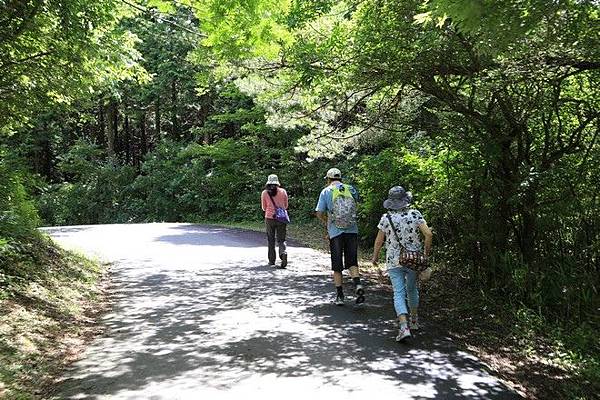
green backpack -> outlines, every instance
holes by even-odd
[[[357,204],[350,190],[350,185],[342,184],[336,184],[332,191],[333,208],[329,215],[330,219],[337,228],[344,229],[356,224],[357,218]]]

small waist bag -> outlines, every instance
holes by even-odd
[[[269,194],[268,194],[275,209],[275,212],[272,218],[280,222],[286,223],[290,223],[290,219],[287,211],[285,208],[279,207],[276,204],[273,198],[274,197]]]
[[[386,214],[388,219],[395,237],[399,244],[401,248],[399,259],[399,265],[407,267],[418,272],[423,271],[428,268],[428,260],[426,256],[420,251],[409,251],[403,246],[395,227],[392,221],[390,214]]]

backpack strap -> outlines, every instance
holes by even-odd
[[[346,184],[340,182],[339,184],[334,186],[332,192],[332,198],[334,199],[339,196],[347,197],[351,197],[354,198],[350,189],[350,185]]]
[[[399,245],[406,250],[405,246],[403,246],[395,227],[392,221],[391,215],[388,213],[386,213],[386,216],[391,226],[393,232]]]

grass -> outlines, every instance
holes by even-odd
[[[600,392],[600,344],[596,331],[588,324],[573,325],[547,320],[531,310],[501,297],[493,297],[477,288],[472,282],[449,269],[438,271],[435,278],[425,288],[423,308],[439,326],[445,328],[459,346],[474,353],[490,366],[495,372],[528,398],[547,399],[594,399]]]
[[[5,242],[0,249],[0,398],[15,399],[33,399],[41,397],[66,365],[73,360],[95,329],[95,315],[103,302],[103,291],[100,283],[105,269],[99,264],[76,254],[59,249],[46,237],[38,235],[16,242]]]

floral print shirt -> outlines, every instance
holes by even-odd
[[[403,246],[410,251],[423,251],[423,244],[420,235],[419,225],[426,222],[421,213],[415,209],[407,209],[399,211],[389,211],[394,226]],[[387,269],[399,267],[399,259],[401,248],[398,242],[386,214],[381,217],[378,228],[385,233],[386,240],[385,244],[386,248],[386,265]]]

